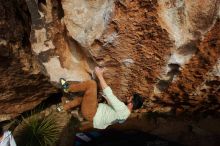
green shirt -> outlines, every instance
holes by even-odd
[[[105,129],[106,127],[115,123],[121,123],[125,121],[129,116],[130,115],[130,111],[125,104],[118,99],[113,93],[110,87],[106,87],[103,91],[105,95],[105,97],[108,102],[108,104],[100,103],[98,105],[97,111],[93,119],[93,127],[99,129]]]

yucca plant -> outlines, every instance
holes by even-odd
[[[57,141],[62,128],[58,122],[55,114],[50,114],[49,116],[45,116],[33,115],[30,117],[26,119],[25,118],[21,118],[23,119],[18,128],[15,132],[16,138],[18,145],[19,146],[50,146],[54,145],[56,141]]]

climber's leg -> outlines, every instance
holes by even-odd
[[[74,97],[74,99],[69,101],[70,102],[64,103],[63,108],[64,110],[68,110],[75,107],[79,106],[82,102],[82,97]]]
[[[82,99],[81,109],[83,117],[87,120],[89,121],[93,121],[93,117],[95,116],[97,109],[98,104],[97,95],[97,85],[95,81],[93,80],[91,80],[86,82],[86,88],[85,93]]]
[[[93,117],[95,116],[97,109],[98,102],[97,97],[97,85],[95,81],[93,80],[90,80],[79,83],[75,83],[68,85],[68,87],[66,90],[69,92],[84,92],[84,96],[82,98],[78,97],[73,99],[73,100],[68,103],[64,104],[63,108],[64,110],[68,110],[69,109],[77,106],[80,104],[81,104],[81,108],[82,114],[86,120],[91,121],[93,121]]]

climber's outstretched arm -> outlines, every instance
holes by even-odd
[[[102,68],[96,67],[95,70],[96,75],[98,78],[100,82],[101,86],[102,89],[105,95],[105,99],[107,100],[108,104],[109,104],[113,107],[116,112],[119,111],[123,110],[126,106],[126,105],[117,98],[113,93],[111,89],[107,84],[103,76],[103,72],[105,71],[105,68]]]
[[[103,74],[105,70],[105,68],[103,68],[95,67],[95,73],[97,77],[99,80],[102,90],[103,90],[108,87],[108,86],[103,76]],[[107,101],[108,104],[110,104],[108,99],[105,97],[106,95],[104,97]]]
[[[104,90],[107,86],[108,88],[108,86],[103,76],[103,74],[105,70],[105,68],[103,68],[95,67],[95,73],[96,75],[99,80],[102,90]]]

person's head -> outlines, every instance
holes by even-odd
[[[135,110],[141,108],[141,107],[143,104],[143,99],[139,94],[135,93],[134,95],[133,93],[133,96],[127,98],[127,102],[126,102],[129,109],[131,110]]]

